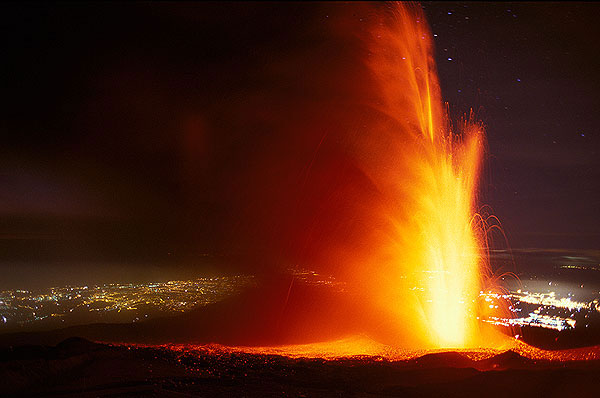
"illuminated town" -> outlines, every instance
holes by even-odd
[[[516,326],[521,327],[537,327],[560,331],[572,329],[576,327],[589,327],[591,321],[599,315],[600,307],[598,298],[588,302],[575,300],[572,293],[567,293],[567,297],[560,297],[553,291],[546,293],[524,291],[520,289],[514,292],[501,293],[487,292],[480,292],[480,296],[484,301],[493,314],[481,319],[484,322],[511,328]],[[509,303],[507,308],[503,309],[502,303]]]
[[[135,322],[152,317],[168,315],[187,311],[196,307],[214,303],[239,292],[243,289],[254,284],[254,278],[250,276],[231,276],[149,283],[107,284],[92,286],[71,286],[57,287],[35,291],[21,290],[7,290],[0,292],[0,330],[4,331],[24,329],[49,328],[58,326],[98,322]]]
[[[64,326],[100,322],[136,322],[146,319],[177,314],[220,301],[256,284],[254,276],[237,275],[224,277],[200,278],[192,280],[177,280],[165,282],[137,283],[114,283],[98,285],[66,286],[35,290],[5,290],[0,292],[0,332],[25,330],[48,329]],[[311,285],[321,285],[339,292],[344,290],[345,284],[335,280],[332,276],[321,275],[313,271],[302,269],[289,269],[296,282]]]
[[[332,289],[337,292],[342,292],[346,291],[346,285],[345,283],[335,279],[332,275],[323,275],[311,270],[299,268],[291,268],[287,270],[293,276],[295,280],[307,285],[313,285],[324,286]]]
[[[39,330],[81,324],[100,322],[116,322],[127,323],[185,312],[194,308],[215,303],[258,283],[254,276],[232,276],[145,283],[114,283],[99,285],[67,286],[35,290],[5,290],[0,292],[0,331]],[[506,328],[516,335],[519,327],[541,328],[562,331],[587,327],[600,319],[600,303],[597,297],[588,301],[575,298],[575,294],[567,291],[560,293],[548,290],[542,292],[537,288],[526,290],[522,289],[501,291],[480,291],[479,303],[485,310],[479,321]],[[295,268],[288,270],[297,283],[323,286],[341,293],[346,291],[346,284],[328,275],[323,275],[311,270]],[[418,283],[409,290],[426,294],[426,281],[433,277],[431,272],[423,272],[423,276],[414,278]]]

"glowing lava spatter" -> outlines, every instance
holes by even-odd
[[[454,134],[443,105],[436,71],[431,34],[420,6],[396,3],[387,7],[380,22],[371,32],[368,64],[380,91],[377,110],[393,121],[394,128],[404,137],[397,156],[402,159],[402,180],[396,184],[389,182],[392,192],[403,198],[401,220],[396,220],[395,261],[404,279],[397,285],[412,286],[415,293],[414,302],[423,333],[429,335],[429,343],[434,346],[459,347],[471,345],[476,331],[476,299],[479,289],[483,254],[480,250],[482,243],[474,218],[476,203],[476,191],[483,146],[483,134],[479,125],[470,120],[461,124],[459,134]],[[389,218],[398,219],[391,212]]]

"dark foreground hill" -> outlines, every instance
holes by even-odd
[[[510,351],[484,360],[472,360],[462,354],[452,352],[432,354],[406,361],[390,361],[376,357],[367,357],[332,360],[299,358],[295,359],[283,356],[239,353],[210,349],[175,350],[162,347],[111,346],[74,338],[53,346],[25,346],[0,351],[0,389],[2,396],[13,397],[227,397],[235,396],[258,397],[292,396],[297,397],[391,397],[548,396],[552,397],[579,396],[596,396],[600,383],[600,363],[596,361],[562,363],[530,360]]]

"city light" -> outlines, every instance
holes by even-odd
[[[0,292],[0,330],[17,327],[43,325],[55,326],[57,322],[72,324],[99,321],[136,322],[150,317],[184,312],[196,307],[214,303],[238,292],[254,283],[253,276],[232,276],[162,282],[118,284],[114,283],[91,286],[86,285],[57,287],[35,291],[21,290],[7,290]]]

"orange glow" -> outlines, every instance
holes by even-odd
[[[257,148],[255,158],[242,167],[234,182],[227,181],[225,185],[240,186],[241,194],[234,195],[238,210],[234,238],[240,236],[242,258],[263,267],[305,268],[333,278],[345,291],[327,292],[289,280],[265,282],[265,292],[244,303],[254,318],[241,317],[242,328],[234,320],[221,327],[239,329],[238,335],[226,342],[236,344],[257,341],[261,345],[335,340],[345,335],[363,334],[379,343],[405,350],[491,346],[490,340],[481,338],[481,326],[477,319],[477,302],[485,263],[483,222],[476,215],[476,196],[484,139],[481,127],[471,116],[452,126],[446,114],[434,60],[432,37],[420,6],[403,3],[359,3],[323,3],[317,24],[312,25],[305,45],[300,53],[291,52],[265,69],[266,82],[273,75],[276,94],[272,100],[268,86],[230,111],[249,119],[238,128],[276,131]]]
[[[400,308],[399,312],[414,311],[407,318],[420,335],[423,344],[429,347],[466,347],[477,343],[476,299],[480,289],[480,276],[483,265],[481,248],[484,243],[473,220],[475,212],[477,183],[483,148],[483,134],[479,125],[470,120],[462,123],[458,132],[453,131],[443,106],[434,60],[431,35],[420,7],[397,3],[382,13],[380,24],[374,24],[368,40],[369,48],[368,66],[379,94],[374,106],[386,122],[378,126],[380,134],[397,137],[388,148],[390,163],[386,165],[375,160],[363,164],[363,168],[386,196],[385,216],[393,227],[383,248],[390,260],[389,271],[380,281],[380,289],[384,286],[380,304]]]
[[[278,355],[291,358],[318,358],[328,360],[360,357],[366,359],[393,361],[406,361],[430,354],[449,352],[445,349],[402,349],[382,344],[363,336],[356,336],[334,341],[309,344],[260,347],[243,346],[229,347],[218,344],[202,345],[180,344],[172,344],[160,346],[176,351],[189,352],[196,350],[211,353],[244,353],[260,355]],[[502,344],[498,345],[494,348],[465,348],[452,350],[473,361],[483,360],[508,351],[512,351],[525,358],[544,361],[561,362],[592,360],[600,360],[600,346],[560,350],[546,350],[534,347],[520,341],[512,339],[505,339]],[[158,347],[151,345],[135,345],[139,347]]]
[[[342,358],[363,357],[394,361],[408,360],[432,353],[447,352],[443,349],[406,349],[385,345],[363,336],[355,336],[333,341],[308,344],[261,347],[245,346],[225,346],[218,344],[203,345],[173,344],[164,346],[176,351],[186,351],[201,350],[215,353],[232,352],[239,352],[260,355],[279,355],[291,358],[319,358],[327,360],[334,360]],[[497,349],[486,348],[473,350],[461,349],[454,350],[474,360],[484,359],[516,347],[514,344],[508,344]],[[543,357],[543,351],[526,345],[529,351],[519,349],[519,353],[524,352]],[[558,355],[552,358],[558,360]],[[156,347],[151,345],[147,347]]]

